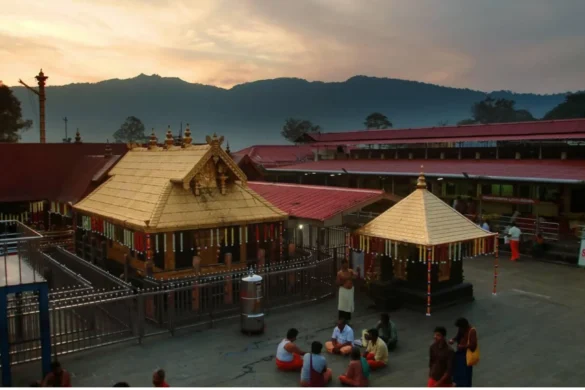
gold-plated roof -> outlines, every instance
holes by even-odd
[[[359,234],[418,245],[430,246],[494,236],[493,234],[485,231],[430,192],[426,188],[423,174],[415,191],[382,214],[356,231]]]
[[[74,206],[76,210],[109,219],[136,229],[152,232],[196,229],[237,224],[279,221],[286,219],[287,215],[247,187],[247,180],[245,175],[226,152],[220,148],[222,138],[208,137],[208,145],[192,145],[142,148],[138,147],[129,151],[109,173],[111,178]],[[221,193],[222,174],[226,177],[225,194]],[[197,187],[198,195],[195,194],[194,183],[199,183]],[[221,169],[217,169],[218,164],[223,164]]]

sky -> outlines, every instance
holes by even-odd
[[[585,0],[193,0],[17,0],[0,0],[0,78],[6,85],[17,85],[19,77],[31,85],[41,66],[49,77],[48,85],[130,78],[142,73],[181,78],[189,82],[215,85],[226,88],[249,81],[282,77],[296,77],[314,81],[343,81],[355,75],[397,78],[486,91],[499,90],[541,93],[565,92],[585,89]]]

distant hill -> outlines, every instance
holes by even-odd
[[[246,83],[228,89],[189,83],[177,78],[164,78],[156,75],[148,76],[142,74],[134,78],[125,80],[113,79],[93,84],[85,83],[47,88],[47,142],[59,142],[64,136],[64,125],[62,118],[66,116],[69,120],[69,136],[73,138],[76,127],[80,129],[83,140],[90,142],[110,140],[125,118],[132,115],[141,119],[149,131],[154,126],[158,137],[162,138],[168,124],[176,134],[181,123],[190,123],[195,142],[203,140],[205,135],[215,132],[225,136],[233,150],[253,144],[284,143],[279,131],[287,117],[299,117],[320,125],[327,131],[355,130],[363,128],[364,118],[373,111],[382,112],[390,118],[396,128],[434,126],[442,120],[452,124],[470,116],[470,105],[486,97],[486,92],[446,87],[412,81],[361,76],[353,77],[344,82],[310,82],[300,79],[284,78]],[[507,91],[497,91],[490,95],[516,100],[518,108],[528,109],[536,117],[540,118],[549,110],[564,100],[564,93],[550,95],[520,94]],[[23,142],[36,142],[38,138],[38,109],[36,97],[29,96],[30,92],[21,87],[14,87],[15,94],[21,100],[25,118],[34,120],[34,128],[23,134]]]

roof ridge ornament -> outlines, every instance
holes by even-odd
[[[216,133],[214,133],[213,136],[206,135],[206,141],[210,146],[215,147],[220,147],[224,140],[224,137],[222,136],[218,137]]]
[[[417,181],[416,189],[427,189],[426,178],[425,180],[424,169],[424,165],[421,165],[421,171]]]
[[[168,150],[174,143],[174,137],[173,137],[170,125],[168,125],[168,128],[166,134],[165,145]]]
[[[187,123],[187,124],[183,139],[183,147],[186,147],[192,144],[192,140],[190,128],[189,123]]]
[[[81,138],[80,133],[78,127],[76,132],[75,139],[75,143],[80,144],[78,143],[82,143],[81,140]]]
[[[149,149],[153,149],[157,147],[157,137],[156,137],[154,128],[152,128],[152,131],[149,140]]]

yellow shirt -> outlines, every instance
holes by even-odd
[[[370,341],[369,341],[366,349],[368,353],[373,353],[375,356],[375,361],[381,361],[388,365],[388,349],[386,344],[381,338],[377,338],[375,345]]]

